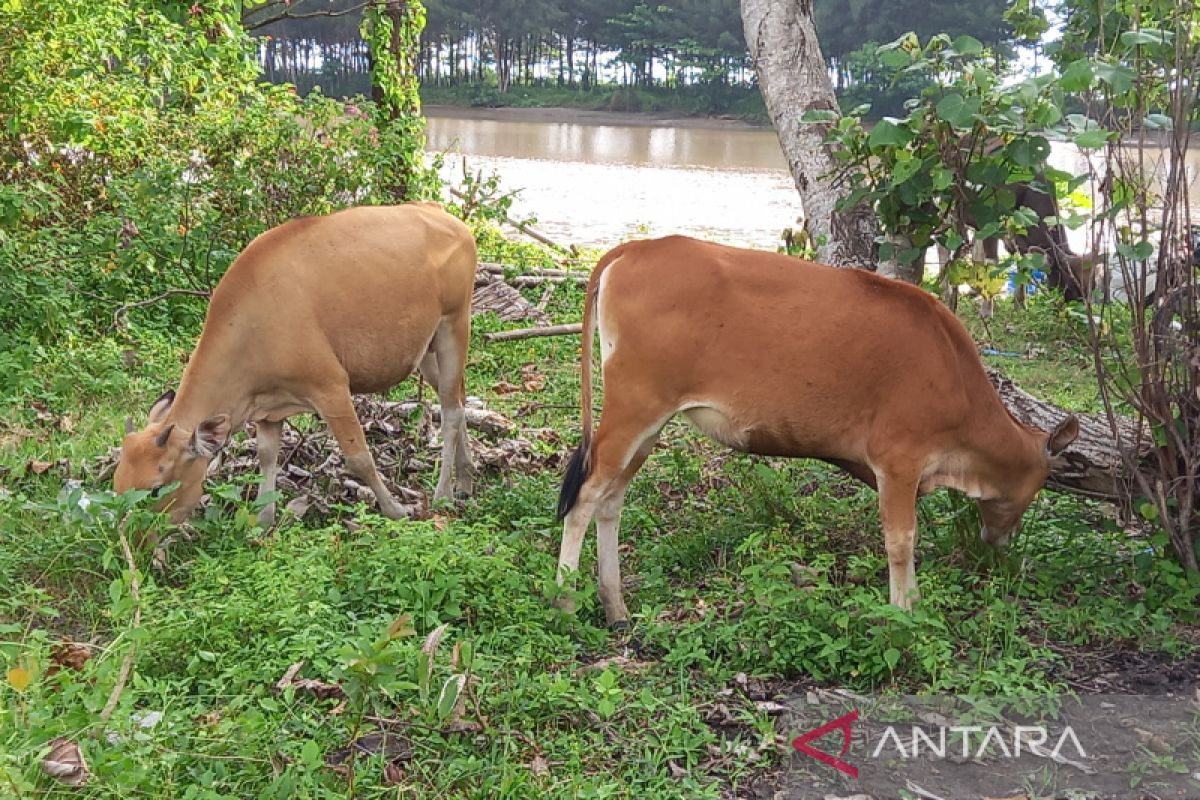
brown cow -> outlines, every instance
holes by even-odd
[[[1047,477],[1051,458],[1076,438],[1079,423],[1071,416],[1050,435],[1024,426],[1010,415],[986,376],[973,341],[958,319],[935,298],[915,287],[859,270],[829,268],[780,255],[734,248],[681,237],[627,243],[605,254],[591,275],[585,308],[582,368],[583,442],[569,463],[559,502],[559,517],[565,518],[558,582],[577,569],[582,540],[594,514],[597,522],[599,591],[610,625],[627,621],[618,566],[618,529],[625,488],[650,452],[664,423],[681,411],[698,430],[739,451],[774,456],[811,457],[834,463],[878,490],[890,570],[890,600],[907,609],[917,596],[913,558],[917,496],[940,486],[954,487],[979,501],[985,541],[1004,544]],[[605,395],[599,428],[592,438],[591,340],[598,325]]]
[[[214,290],[202,334],[176,392],[165,393],[151,408],[147,428],[134,433],[129,419],[114,480],[114,490],[153,489],[178,481],[180,486],[157,505],[181,523],[200,500],[207,466],[232,433],[250,421],[256,422],[258,453],[264,477],[258,496],[274,490],[283,419],[309,410],[320,415],[333,432],[350,472],[370,486],[384,515],[398,518],[404,511],[383,484],[367,446],[350,394],[386,391],[418,369],[437,390],[442,409],[443,461],[434,498],[448,497],[454,468],[456,491],[470,492],[472,466],[465,427],[463,374],[470,329],[470,307],[477,257],[470,229],[432,202],[386,207],[360,207],[325,216],[297,219],[259,235],[238,257]],[[259,514],[263,525],[274,522],[274,503]]]

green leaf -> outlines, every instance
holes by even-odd
[[[897,48],[885,51],[880,54],[880,59],[885,66],[892,68],[899,68],[904,67],[912,63],[913,59],[911,55],[903,49]]]
[[[898,186],[913,177],[921,168],[922,162],[915,159],[909,159],[902,161],[898,161],[892,171],[892,178],[891,185],[894,187]]]
[[[953,48],[959,55],[966,56],[975,56],[980,55],[983,51],[983,44],[977,39],[968,35],[961,35],[953,41]]]
[[[1132,48],[1141,45],[1158,45],[1167,43],[1173,39],[1173,33],[1155,29],[1122,31],[1119,38],[1122,45],[1128,48]]]
[[[838,111],[826,109],[809,109],[801,116],[800,121],[803,123],[824,123],[836,121],[840,115]]]
[[[894,671],[901,657],[901,652],[897,649],[893,647],[890,647],[883,653],[884,659],[887,664],[889,671]]]
[[[438,698],[437,709],[437,714],[439,721],[444,721],[449,718],[454,709],[458,699],[460,691],[460,676],[451,676],[444,683]]]
[[[981,102],[978,97],[964,97],[957,93],[951,93],[942,98],[936,106],[936,112],[939,118],[944,120],[956,128],[965,129],[972,127],[975,121],[975,117],[980,110]]]
[[[1043,137],[1036,137],[1016,139],[1007,146],[1006,152],[1010,160],[1019,166],[1028,167],[1044,162],[1049,155],[1051,149],[1048,140]]]
[[[1138,513],[1145,519],[1152,522],[1158,519],[1159,513],[1157,506],[1151,502],[1145,501],[1138,506]]]
[[[1125,65],[1100,62],[1093,67],[1096,78],[1109,85],[1114,92],[1119,94],[1132,90],[1136,76],[1132,68]]]
[[[1094,75],[1089,59],[1081,58],[1068,65],[1059,78],[1059,85],[1065,92],[1081,92],[1090,87]]]
[[[310,739],[305,742],[301,749],[300,757],[302,762],[309,768],[314,768],[320,764],[321,756],[320,748],[315,741]]]
[[[913,139],[913,134],[907,129],[897,125],[885,118],[874,125],[868,138],[868,145],[873,149],[889,146],[903,146]]]
[[[1084,131],[1074,136],[1073,141],[1080,149],[1092,149],[1103,147],[1108,141],[1109,131],[1102,129]]]
[[[1173,118],[1168,115],[1157,113],[1151,113],[1146,116],[1144,120],[1144,124],[1148,129],[1172,131],[1175,124]]]

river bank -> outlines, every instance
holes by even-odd
[[[685,126],[694,120],[713,120],[745,123],[757,126],[770,125],[759,91],[747,86],[688,86],[668,89],[606,85],[586,90],[548,85],[514,85],[501,94],[495,86],[483,84],[460,84],[452,86],[425,84],[421,86],[422,101],[428,107],[447,106],[463,110],[519,109],[574,110],[586,113],[630,115],[623,124],[640,124],[635,120],[649,120],[646,124],[657,124],[665,120]]]
[[[425,104],[422,112],[428,117],[547,124],[613,125],[633,127],[664,127],[709,130],[729,129],[740,130],[756,130],[769,129],[770,125],[758,124],[733,116],[690,116],[671,111],[614,111],[569,107],[478,107],[441,104]]]

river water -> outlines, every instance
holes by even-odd
[[[442,174],[453,184],[461,183],[464,170],[498,175],[504,191],[518,190],[511,215],[520,218],[535,217],[536,228],[560,243],[610,247],[628,239],[681,233],[738,245],[774,249],[784,228],[796,226],[802,210],[774,130],[718,121],[625,119],[584,112],[570,121],[556,120],[557,110],[486,110],[428,108],[428,150],[449,153]],[[1086,168],[1082,154],[1070,144],[1054,143],[1050,163],[1080,175]],[[1192,196],[1200,201],[1200,148],[1192,148],[1188,157]],[[1081,252],[1088,249],[1086,226],[1068,233],[1072,246]]]

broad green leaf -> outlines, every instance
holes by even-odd
[[[959,54],[965,56],[975,56],[981,54],[983,50],[983,46],[981,42],[974,37],[967,35],[961,35],[953,41],[953,49]]]
[[[885,118],[874,125],[868,138],[868,144],[872,149],[890,146],[903,146],[913,139],[913,134],[908,130],[899,126]]]
[[[1068,65],[1059,78],[1059,85],[1065,92],[1081,92],[1090,87],[1094,74],[1089,59],[1081,58]]]
[[[315,741],[310,739],[306,741],[302,747],[300,755],[302,761],[307,767],[312,768],[318,766],[321,760],[320,748]]]
[[[899,68],[907,66],[911,64],[913,59],[909,53],[902,49],[893,49],[884,52],[879,56],[884,65],[891,68]]]
[[[898,186],[913,177],[921,168],[922,162],[911,158],[906,160],[898,161],[892,171],[892,179],[891,184],[893,187]]]
[[[1103,147],[1107,142],[1109,134],[1107,130],[1099,129],[1085,131],[1074,136],[1073,141],[1080,149],[1092,149]]]
[[[890,671],[894,671],[901,657],[901,652],[897,649],[893,647],[888,647],[884,653],[884,659]]]
[[[1171,131],[1174,127],[1174,119],[1168,115],[1157,113],[1150,113],[1144,119],[1144,125],[1149,129]]]
[[[1158,45],[1167,43],[1173,40],[1173,33],[1155,29],[1122,31],[1119,38],[1122,45],[1128,48],[1132,48],[1141,45]]]
[[[452,676],[445,681],[439,695],[437,706],[437,714],[439,721],[444,721],[449,718],[457,702],[461,688],[461,676]]]
[[[965,129],[972,127],[982,104],[978,97],[964,97],[957,93],[951,93],[942,98],[938,103],[936,109],[938,117],[948,122],[956,128]]]
[[[1044,162],[1050,153],[1050,143],[1043,137],[1036,137],[1016,139],[1007,146],[1006,151],[1009,158],[1018,166],[1027,167]]]
[[[1119,94],[1126,92],[1133,88],[1135,76],[1134,71],[1129,67],[1124,65],[1101,62],[1094,65],[1094,73],[1097,78],[1110,86],[1114,92]]]

